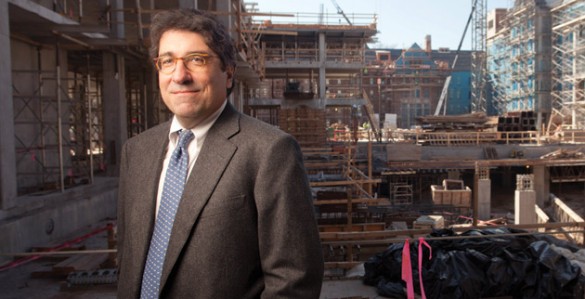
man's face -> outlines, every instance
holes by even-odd
[[[231,88],[234,69],[227,67],[225,71],[221,71],[221,59],[209,48],[200,34],[188,31],[178,30],[169,30],[162,35],[159,44],[159,57],[179,58],[191,54],[207,54],[205,65],[187,69],[183,60],[177,60],[175,70],[169,74],[159,72],[159,86],[162,98],[167,107],[173,112],[183,127],[189,129],[194,127],[203,121],[219,108],[225,100],[227,95],[227,88]]]

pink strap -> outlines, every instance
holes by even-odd
[[[425,291],[424,289],[422,275],[422,253],[423,255],[422,249],[423,249],[422,245],[423,245],[427,246],[430,252],[429,253],[429,260],[431,260],[432,256],[432,249],[430,245],[425,241],[423,237],[419,237],[418,252],[418,266],[419,274],[420,290],[422,297],[422,299],[426,299]]]
[[[406,282],[407,290],[407,299],[414,299],[414,295],[413,278],[412,272],[410,252],[409,239],[406,239],[403,247],[402,256],[402,280]]]

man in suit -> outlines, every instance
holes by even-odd
[[[237,112],[226,99],[233,86],[235,67],[235,48],[225,28],[210,13],[194,10],[172,10],[159,13],[151,21],[151,52],[158,72],[160,90],[163,101],[174,115],[172,120],[150,129],[131,139],[124,146],[122,154],[118,215],[119,298],[286,298],[319,298],[323,272],[323,258],[313,210],[311,193],[299,146],[291,136],[270,125]],[[168,214],[167,193],[174,193],[165,183],[165,176],[173,177],[171,184],[176,184],[175,175],[169,173],[175,158],[186,155],[186,183],[179,195],[174,220],[160,221],[161,228],[170,222],[170,233],[156,233],[160,220]],[[181,141],[183,134],[194,134],[191,141]],[[168,240],[162,251],[158,246],[166,236]],[[158,265],[161,270],[152,272]]]

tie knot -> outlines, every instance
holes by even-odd
[[[193,139],[194,135],[192,131],[190,130],[180,130],[179,133],[178,147],[185,148],[188,143]]]

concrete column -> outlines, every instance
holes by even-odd
[[[534,175],[517,175],[515,195],[515,224],[535,224],[537,220],[536,209],[535,210],[536,198],[536,193],[534,190]]]
[[[320,31],[319,36],[319,92],[320,108],[325,108],[326,96],[326,52],[325,33]]]
[[[482,220],[489,220],[491,217],[491,179],[479,179],[477,188],[478,188],[477,192],[478,206],[478,218]]]
[[[124,61],[121,55],[112,53],[104,52],[103,57],[103,68],[104,84],[103,88],[104,124],[104,151],[106,168],[108,175],[115,176],[119,175],[119,170],[120,152],[123,144],[127,139],[128,134],[127,123],[127,103],[125,87],[125,82]]]
[[[536,195],[536,202],[541,208],[548,201],[550,190],[550,172],[548,167],[541,165],[533,167],[534,181],[534,188]]]
[[[0,46],[0,76],[0,114],[0,209],[7,209],[15,205],[17,194],[15,141],[12,86],[11,42],[10,37],[8,1],[0,1]]]
[[[228,31],[234,40],[238,38],[236,31],[234,27],[233,21],[235,14],[233,10],[232,2],[229,0],[215,0],[216,10],[222,12],[227,12],[224,14],[220,14],[216,17],[227,27]]]
[[[111,27],[113,35],[114,36],[119,39],[124,39],[125,37],[124,11],[122,10],[124,7],[124,0],[115,0],[110,3],[114,9],[111,14],[111,17],[113,24]],[[143,14],[144,17],[147,14]]]
[[[515,190],[515,224],[536,224],[536,212],[535,207],[536,199],[536,195],[534,190]]]

